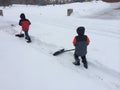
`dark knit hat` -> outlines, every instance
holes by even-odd
[[[21,13],[20,17],[21,19],[25,19],[25,14],[23,13]]]
[[[80,35],[84,35],[85,31],[85,27],[81,26],[82,27],[78,27],[77,30],[77,34]]]

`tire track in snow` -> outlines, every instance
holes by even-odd
[[[120,77],[120,73],[116,72],[115,71],[108,68],[102,65],[98,62],[94,62],[93,60],[93,62],[89,62],[89,59],[88,61],[88,65],[89,67],[87,71],[84,67],[83,68],[82,62],[80,66],[75,66],[71,63],[74,61],[73,54],[74,53],[69,53],[71,52],[67,53],[57,57],[56,58],[59,63],[66,68],[70,69],[79,74],[83,74],[82,75],[95,80],[96,82],[96,80],[100,83],[102,83],[110,89],[107,90],[119,90],[120,88],[120,80],[119,82]]]
[[[93,61],[95,62],[89,62],[90,66],[91,66],[89,71],[87,72],[92,72],[105,83],[108,84],[110,85],[108,86],[112,86],[113,85],[114,86],[113,90],[119,89],[118,90],[120,89],[120,80],[119,82],[120,77],[120,73],[110,69],[103,65],[97,61]]]

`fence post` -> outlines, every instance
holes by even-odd
[[[67,16],[69,16],[73,13],[73,9],[67,9]]]
[[[3,16],[3,10],[0,10],[0,16]]]

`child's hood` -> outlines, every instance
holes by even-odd
[[[85,28],[83,27],[78,27],[77,30],[77,34],[80,35],[84,35],[85,31]]]

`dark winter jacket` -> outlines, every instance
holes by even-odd
[[[29,25],[32,23],[27,19],[26,19],[24,14],[21,14],[20,16],[21,20],[19,21],[19,25],[22,26],[22,30],[24,31],[28,31],[29,29]]]
[[[89,36],[84,35],[85,29],[83,28],[79,28],[81,29],[77,29],[78,36],[75,36],[73,40],[73,44],[75,47],[75,54],[78,56],[85,56],[87,53],[87,47],[90,42],[89,38],[87,37]]]

